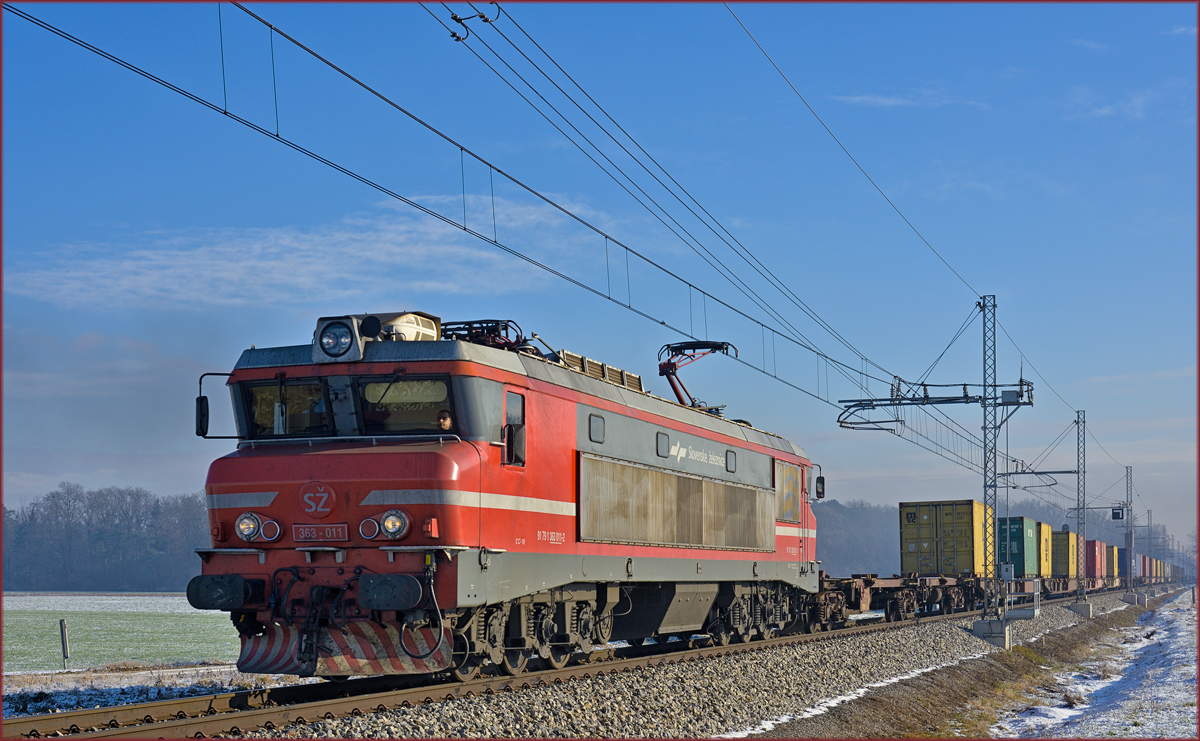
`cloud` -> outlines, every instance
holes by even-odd
[[[527,290],[540,285],[547,277],[456,227],[413,212],[409,207],[388,203],[367,214],[348,216],[337,223],[310,228],[197,229],[142,234],[127,243],[68,245],[51,253],[36,254],[6,269],[3,288],[11,294],[42,300],[64,307],[235,307],[310,304],[315,295],[326,301],[396,292],[482,295]],[[466,197],[467,226],[491,238],[494,228],[501,241],[543,261],[570,260],[573,266],[604,251],[587,249],[603,239],[576,226],[566,215],[543,204],[528,205],[497,198],[494,218],[489,196]],[[435,196],[414,199],[436,211],[463,216],[463,197]],[[572,203],[571,210],[594,222],[603,219],[588,209]]]
[[[1197,27],[1193,26],[1177,26],[1172,29],[1173,30],[1160,32],[1163,35],[1186,35],[1197,36]]]
[[[854,95],[829,96],[833,100],[853,105],[861,105],[877,107],[897,107],[908,106],[926,108],[932,108],[950,105],[968,105],[985,111],[991,107],[985,102],[969,99],[953,97],[945,94],[936,84],[914,90],[904,94],[893,94],[887,95],[870,93]]]
[[[914,99],[894,95],[890,96],[886,96],[873,94],[863,94],[865,95],[847,96],[831,96],[833,100],[852,104],[891,107],[892,106],[912,106],[917,104]]]
[[[1097,51],[1105,51],[1109,50],[1109,46],[1094,41],[1082,39],[1074,39],[1069,42],[1073,45]]]
[[[1145,119],[1149,108],[1154,104],[1170,96],[1174,96],[1172,89],[1179,86],[1169,83],[1141,90],[1129,91],[1116,98],[1099,94],[1089,87],[1075,86],[1068,94],[1065,104],[1069,117],[1107,118],[1112,117],[1122,117],[1136,120]]]

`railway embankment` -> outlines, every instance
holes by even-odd
[[[651,668],[631,673],[590,678],[516,692],[464,698],[250,734],[257,737],[707,737],[723,735],[806,736],[867,736],[926,735],[954,719],[974,694],[968,689],[946,703],[925,695],[924,689],[938,684],[955,690],[976,673],[991,675],[1010,658],[969,633],[972,618],[919,624],[894,631],[840,636],[833,640],[783,646],[770,650]],[[1038,619],[1015,624],[1015,641],[1045,640],[1048,646],[1079,621],[1075,614],[1060,606],[1047,606]],[[1128,608],[1114,596],[1095,596],[1096,611],[1109,614]]]
[[[1038,636],[1040,618],[1018,629],[1020,644],[1010,653],[996,651],[880,688],[875,688],[858,699],[831,707],[828,711],[783,723],[762,734],[766,737],[842,738],[851,737],[930,737],[1061,736],[1074,738],[1096,736],[1195,736],[1194,671],[1195,662],[1194,619],[1190,654],[1192,661],[1192,701],[1190,722],[1181,717],[1174,706],[1158,708],[1173,713],[1173,731],[1150,730],[1152,723],[1134,716],[1091,722],[1081,717],[1092,704],[1123,705],[1088,693],[1120,681],[1120,672],[1140,660],[1129,651],[1131,642],[1143,648],[1158,632],[1149,622],[1166,597],[1154,600],[1148,609],[1126,605],[1113,596],[1091,597],[1099,614],[1095,619],[1070,623],[1072,614],[1061,607],[1054,608],[1069,624],[1065,628],[1045,630]],[[1134,702],[1124,703],[1123,714],[1136,705],[1143,713],[1154,714],[1155,703],[1141,687]],[[1063,722],[1074,716],[1084,724]],[[1043,723],[1030,722],[1030,716],[1044,719]],[[1144,723],[1148,733],[1137,732]]]

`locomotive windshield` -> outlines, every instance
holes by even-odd
[[[456,429],[451,411],[449,385],[445,380],[431,379],[381,379],[377,381],[360,381],[359,386],[364,434],[445,431]]]
[[[252,437],[259,438],[286,436],[324,436],[332,434],[325,394],[324,384],[316,378],[310,381],[290,382],[281,385],[277,383],[252,386],[247,389],[247,397]]]
[[[389,434],[394,435],[439,432],[456,433],[459,428],[451,401],[449,378],[419,378],[388,377],[351,377],[288,379],[282,385],[277,381],[256,382],[242,386],[248,424],[247,437],[257,439],[287,437],[328,437]]]

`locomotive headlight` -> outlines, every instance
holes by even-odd
[[[339,357],[345,354],[351,347],[353,340],[353,334],[349,326],[342,322],[333,322],[326,326],[320,337],[320,346],[325,353],[333,357]]]
[[[244,513],[235,521],[235,531],[240,538],[246,541],[253,540],[260,532],[262,526],[261,521],[254,513]]]
[[[390,510],[384,514],[380,520],[381,528],[383,532],[387,537],[395,539],[401,538],[408,532],[410,524],[409,517],[403,512],[399,510]]]

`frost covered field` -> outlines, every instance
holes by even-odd
[[[1190,589],[1140,619],[1136,626],[1115,631],[1096,659],[1085,663],[1080,671],[1057,675],[1055,679],[1072,702],[1030,706],[991,727],[993,737],[1132,738],[1136,737],[1197,738],[1197,614]]]
[[[6,673],[62,670],[59,619],[67,619],[70,642],[69,669],[85,669],[125,663],[144,665],[237,661],[238,638],[224,613],[208,613],[192,609],[182,593],[153,594],[19,593],[6,591],[3,595],[3,669]]]

